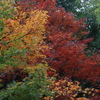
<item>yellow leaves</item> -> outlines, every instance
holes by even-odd
[[[23,37],[23,38],[27,45],[28,44],[32,44],[36,45],[42,41],[43,43],[43,38],[42,34],[44,34],[45,29],[44,25],[46,22],[47,16],[45,12],[45,16],[43,12],[43,16],[41,11],[37,11],[37,10],[33,12],[30,12],[30,16],[27,20],[26,18],[26,24],[24,25],[23,26],[22,34],[23,33],[27,34]]]
[[[16,20],[10,20],[10,25],[15,28],[19,26],[19,22]]]
[[[48,97],[45,97],[42,99],[47,100],[54,100],[54,98],[50,96],[46,96]]]
[[[0,49],[0,53],[1,51],[1,50],[6,49],[8,50],[9,49],[12,47],[15,47],[19,49],[24,49],[26,50],[27,48],[28,52],[26,54],[25,59],[28,65],[31,65],[29,66],[34,67],[37,62],[37,59],[40,58],[42,58],[40,59],[47,57],[45,56],[44,55],[40,53],[40,49],[41,51],[45,48],[47,48],[47,46],[42,45],[43,43],[44,45],[43,40],[45,37],[43,35],[45,32],[45,28],[44,24],[46,24],[48,16],[46,11],[34,10],[33,11],[20,13],[20,16],[15,19],[12,19],[10,18],[6,20],[7,19],[4,19],[4,23],[5,25],[3,33],[1,38],[2,44],[1,48]],[[28,17],[26,19],[26,17],[28,13]]]
[[[75,99],[78,100],[90,100],[84,97],[82,97],[80,98]]]
[[[3,36],[6,36],[7,33],[7,37],[5,38],[10,38],[7,40],[11,41],[15,39],[22,38],[23,38],[24,42],[28,45],[30,45],[28,44],[33,45],[33,43],[35,47],[38,43],[43,42],[43,38],[45,38],[41,35],[44,34],[45,29],[44,24],[46,23],[48,15],[47,17],[46,12],[41,12],[43,11],[34,10],[36,11],[29,12],[30,17],[26,19],[25,18],[25,23],[23,24],[21,24],[16,20],[9,19],[5,21],[5,23],[6,27],[5,27]],[[23,13],[22,18],[25,14],[25,11],[24,14]],[[21,34],[22,33],[24,34]],[[23,42],[22,43],[23,45]]]
[[[2,82],[2,79],[0,79],[0,82]]]
[[[67,99],[67,96],[66,99],[66,100],[70,100],[74,100],[74,99],[77,95],[78,90],[79,91],[82,91],[81,86],[78,85],[81,84],[77,81],[73,82],[66,79],[59,79],[61,80],[56,81],[58,82],[54,81],[52,83],[51,89],[52,87],[54,92],[55,90],[57,94],[56,97],[58,98],[60,96],[65,96],[67,95],[69,99]]]
[[[90,99],[86,98],[87,95],[91,96],[89,95],[93,96],[96,94],[93,93],[94,89],[95,88],[86,88],[84,91],[80,85],[81,84],[77,81],[75,81],[73,82],[66,79],[61,79],[57,81],[53,81],[52,84],[53,85],[49,87],[54,89],[51,90],[55,91],[56,94],[56,98],[59,99],[59,97],[64,97],[64,100],[66,97],[66,100],[88,100]],[[82,97],[76,98],[78,94],[79,91],[82,92],[84,97]]]
[[[16,31],[19,29],[17,27],[19,26],[19,22],[15,20],[9,19],[5,21],[5,25],[3,37],[5,36],[6,38],[10,38],[12,41],[12,37],[14,40],[14,35],[17,39],[18,35],[19,34],[15,34],[15,30]],[[7,35],[7,36],[6,37],[6,35]]]
[[[2,3],[7,5],[5,5],[5,6],[9,5],[7,6],[11,6],[8,4],[14,4],[15,2],[15,0],[1,0]]]
[[[24,27],[25,30],[29,31],[31,28],[32,31],[30,32],[36,32],[38,34],[43,34],[43,31],[45,31],[44,23],[45,24],[47,20],[47,17],[46,12],[41,12],[43,11],[34,10],[36,11],[30,12],[30,16],[27,20],[26,18],[26,25]],[[37,34],[37,36],[38,36],[38,35]]]
[[[51,71],[56,72],[56,70],[50,67],[48,67],[48,70]]]
[[[81,87],[79,86],[80,83],[78,81],[75,81],[75,83],[72,82],[67,82],[67,84],[69,88],[68,89],[70,89],[71,91],[81,91],[82,90]],[[67,88],[66,89],[67,89]]]

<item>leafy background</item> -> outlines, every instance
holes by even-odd
[[[28,100],[26,99],[35,100],[100,100],[100,85],[99,87],[100,81],[100,51],[99,43],[100,25],[99,27],[100,21],[99,17],[100,13],[99,11],[100,7],[100,3],[99,0],[96,1],[92,0],[61,0],[55,1],[57,0],[1,0],[0,3],[0,100]]]

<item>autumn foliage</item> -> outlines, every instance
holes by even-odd
[[[31,82],[33,85],[34,81],[31,81],[30,73],[33,71],[35,73],[31,75],[33,75],[37,73],[36,79],[40,79],[41,77],[41,76],[37,77],[37,76],[41,74],[43,76],[42,71],[39,72],[38,71],[33,69],[38,68],[45,68],[46,66],[46,76],[42,77],[43,78],[50,80],[52,85],[50,86],[46,84],[46,89],[47,88],[52,91],[52,96],[46,96],[40,93],[41,99],[42,100],[59,100],[59,98],[61,98],[60,100],[81,100],[83,99],[78,97],[84,97],[84,99],[82,100],[89,100],[86,98],[91,98],[90,100],[93,98],[99,97],[99,93],[98,92],[99,90],[93,88],[87,89],[89,88],[84,89],[81,86],[82,82],[85,83],[92,82],[95,84],[90,84],[91,86],[94,85],[96,86],[96,83],[99,82],[100,76],[100,56],[96,54],[89,55],[88,56],[86,51],[85,50],[90,42],[94,39],[90,38],[86,39],[85,37],[89,32],[86,30],[85,19],[76,19],[74,14],[71,12],[66,12],[61,6],[57,7],[56,0],[21,0],[12,6],[14,6],[14,13],[12,18],[0,18],[1,22],[0,25],[4,25],[4,26],[0,34],[1,34],[0,45],[0,61],[1,69],[0,73],[6,72],[5,71],[9,68],[11,68],[10,72],[13,72],[8,75],[9,77],[8,78],[16,80],[17,79],[13,77],[16,71],[18,71],[18,76],[22,76],[21,79],[25,78],[27,76],[29,80],[26,79],[27,86],[26,87],[25,88],[32,87],[30,86]],[[21,90],[19,89],[24,87],[22,87],[25,81],[19,80],[16,81],[22,81],[21,86],[17,88],[20,92]],[[45,85],[45,84],[41,82],[43,81],[37,80],[40,81],[42,85],[38,85],[37,81],[36,84],[34,85],[40,86]],[[82,92],[82,96],[78,96],[80,92]],[[41,90],[42,93],[41,87],[36,87]],[[51,79],[56,77],[56,80]],[[43,89],[43,93],[45,94],[44,90],[44,86]],[[8,60],[9,56],[11,58]],[[4,69],[2,72],[2,68]],[[6,77],[7,75],[3,76]],[[33,78],[32,79],[34,80],[34,76]],[[44,81],[47,82],[46,80]],[[97,86],[99,89],[98,85]],[[13,93],[12,91],[11,94]]]
[[[49,15],[47,24],[45,26],[46,28],[45,33],[46,39],[44,39],[49,48],[49,50],[46,50],[42,53],[45,54],[47,56],[46,60],[51,68],[54,68],[56,71],[60,76],[66,76],[71,78],[75,78],[89,80],[93,80],[95,81],[99,79],[99,71],[97,72],[99,69],[99,66],[96,61],[96,56],[95,58],[92,56],[86,56],[86,54],[85,50],[87,47],[88,43],[92,41],[94,39],[92,38],[88,39],[84,38],[83,37],[88,34],[88,31],[86,31],[84,21],[86,19],[76,19],[74,14],[70,12],[66,12],[62,7],[56,7],[56,0],[45,0],[47,1],[41,0],[35,0],[37,1],[29,0],[31,1],[22,2],[17,5],[17,6],[20,5],[20,10],[25,11],[25,10],[28,11],[31,9],[38,9],[46,11],[48,11],[48,15]],[[26,6],[23,5],[26,4]],[[27,8],[30,7],[30,9]],[[30,2],[32,3],[29,3]]]

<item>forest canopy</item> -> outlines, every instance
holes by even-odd
[[[92,0],[82,0],[84,1],[78,0],[39,0],[1,0],[0,3],[0,100],[48,100],[99,100],[100,98],[100,48],[99,44],[100,44],[99,40],[100,36],[100,23],[99,14],[100,4],[99,0],[95,2]]]

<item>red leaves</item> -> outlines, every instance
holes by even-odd
[[[94,38],[93,37],[91,38],[82,40],[81,43],[91,43],[89,42],[93,41]]]
[[[37,8],[39,9],[48,11],[50,10],[52,9],[50,8],[55,9],[56,1],[57,0],[39,0],[39,2]]]
[[[40,2],[41,6],[38,5],[39,10],[40,9],[47,10],[50,17],[48,19],[48,23],[46,26],[46,28],[49,34],[46,34],[50,37],[45,41],[50,41],[49,43],[47,42],[49,47],[50,47],[49,53],[44,53],[48,56],[47,61],[52,68],[56,69],[59,74],[62,75],[66,75],[70,77],[80,78],[80,76],[84,79],[90,78],[92,74],[93,68],[96,64],[91,58],[87,57],[86,56],[84,50],[86,47],[85,43],[86,44],[93,40],[93,38],[88,39],[84,39],[81,41],[78,40],[84,35],[88,34],[88,32],[82,30],[86,27],[86,26],[81,18],[81,20],[76,20],[73,13],[66,13],[63,8],[56,7],[54,3],[49,0],[45,1],[47,2]],[[88,72],[90,72],[91,75],[90,76]],[[83,72],[87,71],[86,72],[86,73]]]
[[[86,48],[88,43],[89,43],[94,39],[92,38],[86,39],[82,39],[83,36],[87,34],[88,34],[88,32],[84,30],[86,26],[84,22],[85,19],[81,19],[79,20],[75,19],[75,15],[74,14],[70,12],[66,12],[62,7],[56,7],[56,0],[30,0],[34,3],[31,4],[33,9],[37,9],[44,10],[48,11],[48,15],[49,15],[47,24],[45,25],[46,29],[46,32],[45,36],[47,37],[45,40],[48,46],[49,46],[49,50],[44,50],[44,54],[47,56],[46,60],[52,68],[56,69],[58,74],[71,77],[84,79],[93,80],[98,79],[100,71],[94,72],[94,70],[96,70],[96,66],[98,70],[99,68],[99,66],[97,66],[97,62],[98,62],[96,58],[90,56],[86,56],[84,51]],[[24,9],[26,6],[24,8],[24,3],[22,4],[21,2],[21,7]],[[29,3],[30,1],[28,3],[26,3],[28,7],[29,5],[30,7]],[[28,8],[27,9],[28,11]]]
[[[47,71],[48,76],[52,77],[53,76],[55,75],[55,72],[51,71]]]
[[[100,96],[98,95],[93,97],[89,100],[100,100]]]

